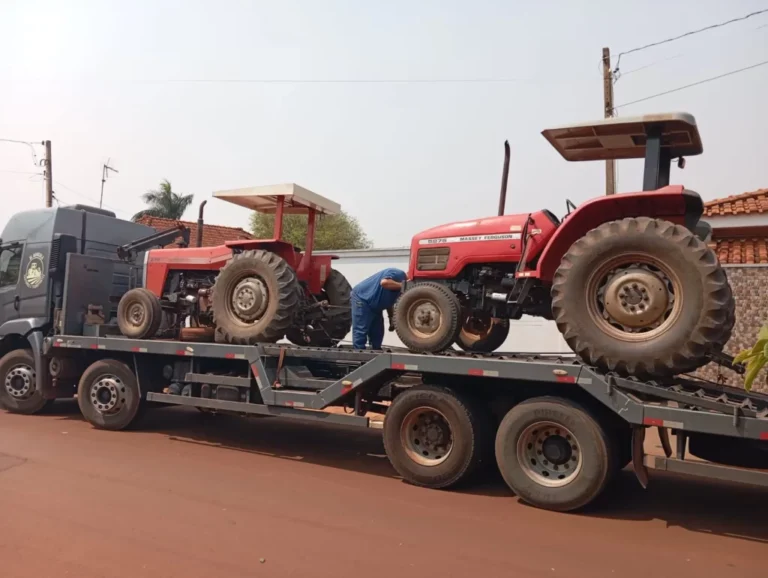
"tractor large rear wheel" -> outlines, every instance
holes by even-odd
[[[629,218],[600,225],[574,243],[564,256],[555,274],[552,289],[552,309],[555,320],[569,346],[587,362],[603,370],[641,377],[667,376],[691,371],[706,363],[710,352],[721,350],[730,337],[734,321],[734,299],[725,273],[712,250],[687,229],[667,221],[648,218]]]
[[[300,345],[309,345],[319,347],[331,347],[346,337],[350,331],[352,322],[351,311],[351,293],[352,289],[348,281],[341,272],[332,269],[323,286],[322,294],[315,296],[318,301],[327,301],[329,305],[328,316],[313,323],[311,328],[306,328],[293,327],[286,333],[286,337],[293,343]]]
[[[284,259],[273,253],[261,250],[251,250],[236,254],[221,270],[215,282],[212,303],[213,315],[216,328],[216,340],[235,344],[250,345],[262,342],[274,342],[284,337],[288,329],[292,326],[298,303],[298,285],[295,272]]]

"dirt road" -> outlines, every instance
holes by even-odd
[[[628,471],[586,515],[566,515],[540,511],[518,502],[497,479],[460,493],[417,489],[398,480],[385,458],[378,431],[210,416],[184,409],[161,409],[147,413],[141,431],[113,433],[94,430],[80,419],[73,404],[60,402],[48,415],[29,417],[0,413],[0,574],[3,578],[96,577],[218,578],[263,576],[332,577],[350,576],[518,578],[567,576],[571,578],[694,576],[753,578],[768,576],[768,520],[765,515],[766,493],[722,484],[694,483],[668,476],[653,475],[649,491],[642,491]]]

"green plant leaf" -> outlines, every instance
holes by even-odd
[[[748,349],[740,352],[734,359],[733,363],[738,364],[742,363],[748,359],[753,356],[752,350]]]
[[[747,367],[747,371],[745,377],[745,390],[750,391],[753,383],[761,369],[765,366],[768,359],[762,352],[751,359]]]
[[[758,341],[763,340],[768,340],[768,324],[765,324],[760,330],[757,337]]]

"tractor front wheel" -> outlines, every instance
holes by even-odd
[[[162,322],[162,310],[160,302],[154,294],[145,288],[134,288],[123,295],[118,304],[117,319],[118,327],[124,336],[135,339],[151,339],[158,331]]]
[[[298,284],[295,272],[284,259],[271,252],[260,250],[249,250],[234,255],[221,270],[214,285],[212,304],[213,315],[216,328],[216,341],[242,345],[251,345],[261,342],[274,342],[282,338],[293,323],[298,303]]]
[[[398,337],[409,350],[416,352],[437,352],[445,350],[453,344],[460,327],[460,304],[456,295],[445,286],[435,283],[419,283],[408,288],[398,300],[395,307],[395,326]]]
[[[327,318],[323,318],[313,323],[311,327],[300,328],[295,326],[287,331],[286,336],[292,343],[299,345],[308,345],[318,347],[331,347],[346,337],[351,328],[351,286],[342,273],[332,269],[324,284],[321,295],[315,296],[318,301],[327,301],[329,306]]]
[[[563,257],[554,277],[552,289],[552,310],[557,325],[570,347],[588,363],[603,370],[641,377],[669,376],[694,370],[707,362],[709,353],[721,350],[729,338],[733,327],[735,302],[725,273],[712,250],[687,229],[667,221],[647,218],[629,218],[600,225],[574,243]]]
[[[509,334],[510,326],[508,319],[492,318],[489,314],[483,313],[469,313],[465,314],[456,342],[463,351],[489,353],[495,351],[504,344]]]

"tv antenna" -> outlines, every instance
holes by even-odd
[[[115,173],[119,173],[119,171],[109,165],[111,158],[109,158],[106,163],[103,164],[100,199],[99,204],[99,208],[102,208],[104,188],[105,183],[108,177],[109,171],[111,171]]]

